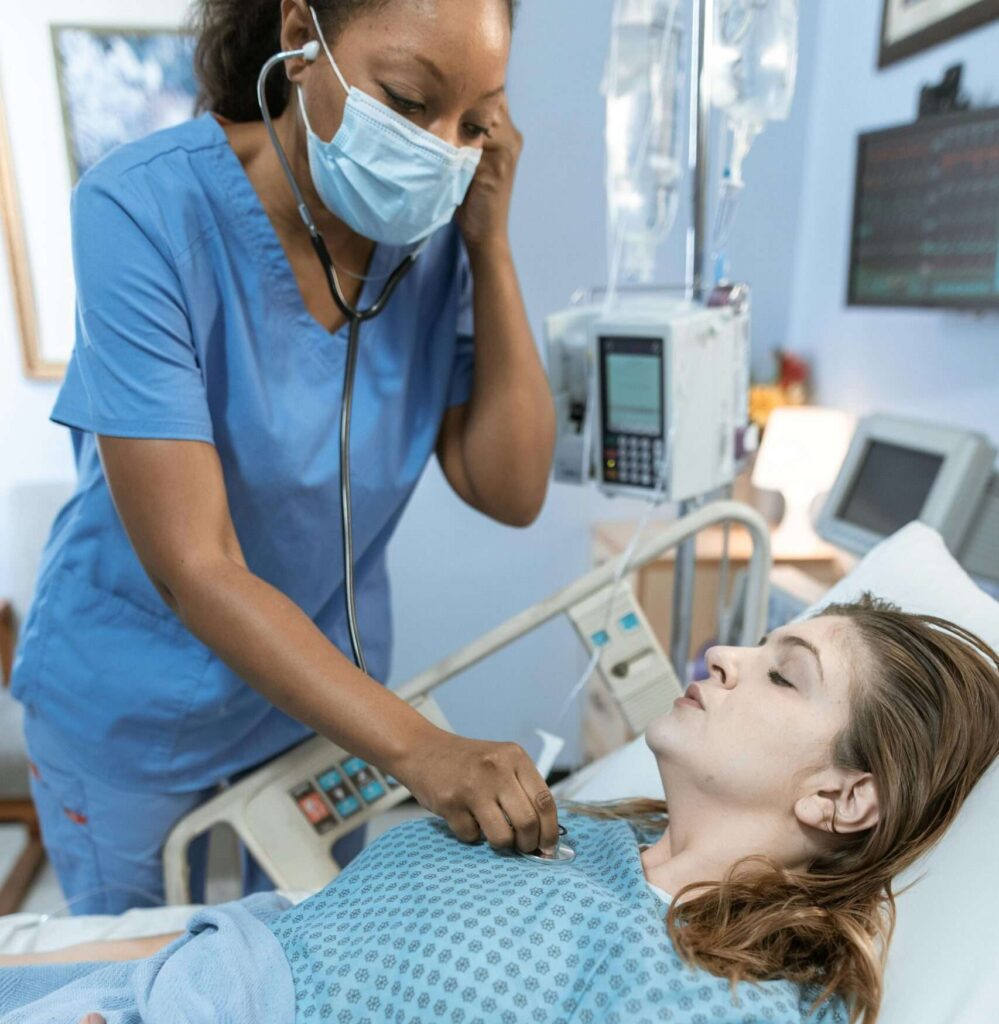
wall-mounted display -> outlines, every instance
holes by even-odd
[[[914,123],[861,135],[858,146],[848,299],[850,306],[933,307],[973,310],[999,310],[999,107],[926,117]]]
[[[5,11],[0,43],[0,209],[10,285],[26,375],[37,380],[61,380],[73,346],[75,301],[70,228],[70,193],[78,178],[115,146],[193,116],[195,96],[192,39],[181,31],[188,11],[188,0],[163,0],[150,10],[129,0],[49,0],[44,4],[15,4]]]
[[[884,0],[879,57],[879,67],[883,68],[913,55],[939,43],[980,26],[999,17],[999,0]]]

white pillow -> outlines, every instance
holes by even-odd
[[[967,800],[952,827],[934,850],[895,881],[896,892],[924,874],[924,878],[897,899],[897,925],[889,950],[883,1007],[878,1024],[994,1024],[999,1018],[999,890],[996,880],[995,850],[999,849],[999,765],[993,765]],[[950,554],[936,530],[916,522],[879,544],[807,614],[833,602],[847,602],[868,590],[912,612],[935,615],[963,625],[999,651],[999,604],[976,586]],[[558,796],[584,801],[643,796],[662,798],[662,789],[655,761],[641,736],[626,747],[581,771],[558,787]]]

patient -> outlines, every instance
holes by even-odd
[[[777,630],[756,648],[714,648],[708,654],[709,677],[647,731],[669,801],[563,808],[562,820],[578,856],[570,864],[547,864],[455,840],[440,821],[411,822],[383,836],[326,889],[298,907],[261,897],[199,913],[182,936],[82,948],[6,964],[49,963],[0,972],[0,1017],[11,1024],[78,1020],[93,1010],[109,1021],[335,1021],[553,1022],[557,1021],[798,1022],[875,1022],[881,1001],[881,971],[895,916],[892,879],[938,842],[973,787],[999,753],[999,657],[981,641],[944,620],[907,614],[867,596],[857,604],[831,606],[809,621]],[[52,959],[131,962],[55,965]]]

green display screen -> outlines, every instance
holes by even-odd
[[[606,428],[613,432],[656,436],[660,434],[662,421],[660,368],[660,357],[651,355],[614,353],[606,355]]]

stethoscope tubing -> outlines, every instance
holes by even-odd
[[[409,253],[390,275],[374,303],[366,309],[359,308],[348,302],[342,290],[336,270],[324,240],[319,232],[272,121],[266,94],[266,81],[272,70],[289,59],[306,58],[305,49],[280,52],[265,62],[258,77],[257,96],[265,127],[296,201],[301,219],[309,233],[311,243],[324,272],[328,287],[335,303],[349,323],[348,343],[344,371],[339,438],[340,456],[342,543],[344,570],[344,588],[348,630],[353,658],[357,668],[368,674],[356,615],[350,465],[350,443],[353,397],[359,348],[361,324],[373,319],[383,311],[401,282],[413,267],[418,253]]]

